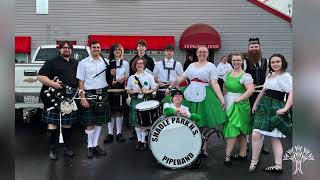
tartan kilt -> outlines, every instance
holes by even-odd
[[[139,99],[133,96],[131,98],[130,106],[129,119],[129,123],[132,127],[136,127],[138,125],[137,122],[138,122],[137,118],[138,118],[136,109],[136,105],[139,103],[144,101],[144,99]]]
[[[45,109],[46,109],[45,107],[42,113],[42,120],[44,123],[56,125],[60,125],[60,110],[54,109],[50,111],[46,111]],[[66,114],[61,116],[61,124],[64,125],[71,125],[77,122],[79,117],[79,111],[73,111],[69,114]]]
[[[264,95],[261,99],[257,107],[257,109],[254,115],[253,129],[258,129],[270,132],[275,128],[276,128],[283,133],[284,131],[286,135],[290,130],[286,129],[288,128],[292,128],[288,126],[283,126],[279,124],[275,126],[274,120],[279,119],[276,113],[276,111],[284,107],[285,103],[276,99],[274,99]],[[288,117],[288,113],[281,115],[281,120],[288,124],[290,124],[290,118]]]
[[[105,98],[101,101],[97,100],[88,100],[89,104],[89,108],[85,108],[82,106],[81,105],[80,112],[80,116],[81,124],[86,125],[84,126],[93,125],[102,125],[107,123],[110,122],[110,106],[108,98],[108,95],[104,94],[102,95]],[[97,112],[96,111],[96,106],[98,102],[102,102],[104,107],[103,110],[104,111],[99,113]]]

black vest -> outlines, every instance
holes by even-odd
[[[267,69],[268,68],[268,64],[267,59],[263,58],[261,58],[261,67],[258,62],[256,65],[252,65],[249,61],[248,58],[245,58],[245,59],[247,66],[246,70],[245,72],[250,74],[252,77],[254,81],[254,84],[258,86],[259,85],[263,85],[265,81]]]

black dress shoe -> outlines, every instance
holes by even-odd
[[[283,173],[283,169],[281,168],[282,169],[279,168],[275,165],[268,167],[264,169],[265,172],[278,173]]]
[[[94,147],[93,148],[93,153],[97,155],[101,155],[105,156],[106,154],[106,152],[98,146]]]
[[[144,141],[144,143],[141,143],[140,150],[141,151],[146,151],[147,149],[147,145]]]
[[[248,156],[246,155],[247,156],[242,156],[239,154],[237,154],[230,157],[231,160],[238,160],[243,161],[248,160]]]
[[[265,146],[263,144],[261,151],[261,153],[266,155],[270,154],[269,150],[265,148]]]
[[[139,151],[142,144],[142,143],[138,141],[136,145],[135,144],[135,148],[138,152]]]
[[[123,134],[118,134],[116,137],[117,142],[125,142],[125,140],[122,135]]]
[[[74,157],[75,154],[74,153],[71,149],[65,148],[64,151],[64,155],[70,157]]]
[[[56,150],[50,150],[49,153],[49,159],[52,160],[57,160],[57,155],[55,151]]]
[[[93,158],[93,147],[89,147],[87,150],[87,157],[89,158]]]
[[[108,134],[104,140],[104,143],[112,143],[113,141],[113,135],[109,134]]]

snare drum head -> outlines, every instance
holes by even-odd
[[[197,158],[199,156],[202,145],[202,141],[201,134],[199,129],[194,122],[187,118],[179,116],[164,117],[158,119],[150,129],[149,140],[149,145],[152,152],[154,156],[160,163],[166,167],[175,169],[182,168],[186,167],[192,164]]]
[[[136,109],[141,111],[145,110],[149,110],[157,107],[160,105],[160,102],[155,100],[148,100],[150,101],[146,101],[139,103],[136,105]]]

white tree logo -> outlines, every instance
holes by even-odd
[[[315,160],[313,155],[310,151],[310,150],[304,147],[297,145],[288,150],[286,154],[284,156],[283,160],[290,160],[295,163],[295,170],[293,174],[295,174],[299,172],[302,174],[303,174],[301,166],[302,162],[303,163],[307,160]],[[303,147],[303,152],[302,150]]]

